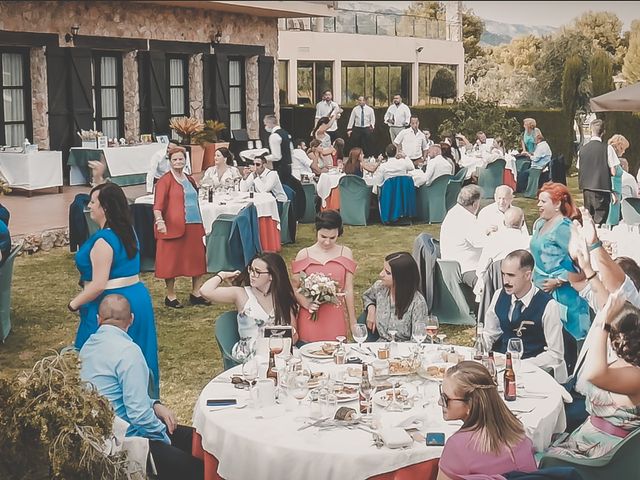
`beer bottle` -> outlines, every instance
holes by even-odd
[[[504,374],[504,399],[507,401],[516,401],[516,377],[514,369],[513,369],[511,353],[507,351],[506,358],[506,366]]]
[[[493,379],[496,385],[497,385],[497,369],[495,364],[494,353],[493,351],[490,351],[487,358],[483,363],[489,372]]]
[[[362,376],[359,388],[359,405],[361,414],[366,414],[369,412],[370,396],[372,388],[369,378],[368,371],[368,366],[365,362],[363,365]]]
[[[268,367],[267,374],[267,378],[273,378],[277,385],[277,373],[275,365],[275,354],[273,350],[270,350]]]

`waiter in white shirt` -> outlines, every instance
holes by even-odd
[[[410,116],[410,128],[404,129],[393,139],[393,143],[397,146],[399,152],[402,153],[413,162],[415,167],[417,168],[423,164],[427,154],[428,148],[427,140],[425,135],[419,128],[419,120],[417,116]]]
[[[332,100],[332,92],[329,90],[325,90],[322,95],[322,101],[318,103],[317,102],[314,125],[316,125],[319,119],[323,117],[331,117],[333,113],[339,110],[339,105]],[[338,126],[336,120],[327,130],[333,144],[337,137],[337,132]]]
[[[277,202],[284,202],[288,200],[277,172],[266,168],[265,154],[255,158],[253,167],[244,167],[242,174],[242,179],[240,182],[240,190],[244,192],[253,190],[260,193],[271,193],[275,198]]]
[[[396,94],[393,98],[393,103],[388,108],[383,120],[389,126],[389,130],[392,143],[402,129],[406,128],[409,125],[411,114],[409,107],[402,102],[402,97]]]
[[[373,156],[372,147],[372,137],[375,126],[375,114],[373,109],[367,105],[367,97],[359,96],[357,105],[353,107],[349,120],[347,128],[347,134],[351,140],[351,148],[356,147],[362,148],[366,157]]]

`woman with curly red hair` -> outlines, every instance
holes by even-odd
[[[539,219],[534,224],[530,247],[535,260],[533,279],[534,284],[539,288],[551,294],[560,306],[560,312],[564,327],[576,340],[582,340],[586,335],[590,326],[590,317],[587,303],[569,283],[568,274],[576,271],[569,253],[569,242],[571,235],[571,226],[574,219],[581,220],[581,215],[574,202],[569,191],[565,185],[558,183],[548,182],[543,185],[538,194]]]

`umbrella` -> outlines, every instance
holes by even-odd
[[[636,84],[621,88],[617,90],[590,99],[590,103],[591,111],[595,112],[612,111],[625,111],[636,112],[640,111],[640,82]]]

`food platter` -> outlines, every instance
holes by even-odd
[[[435,381],[443,381],[446,370],[454,365],[453,363],[434,363],[427,365],[421,365],[417,372],[420,377],[430,380]]]
[[[335,351],[339,343],[335,341],[322,341],[320,342],[316,342],[310,343],[303,345],[300,349],[301,354],[307,357],[322,360],[332,359]],[[349,347],[345,346],[348,354]]]

